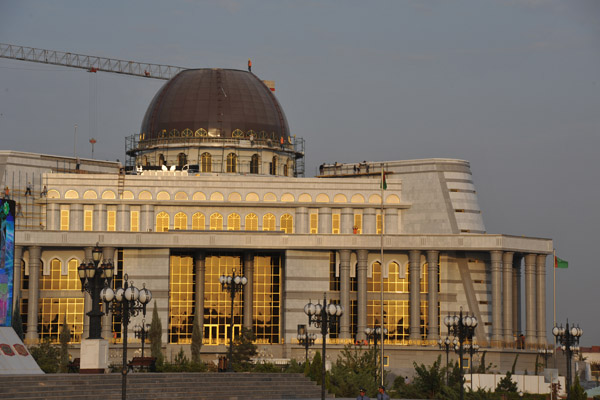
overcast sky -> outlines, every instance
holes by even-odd
[[[350,1],[27,1],[0,1],[0,42],[60,51],[193,68],[246,68],[247,58],[253,59],[253,72],[263,79],[276,81],[276,94],[287,116],[291,132],[306,139],[307,177],[323,162],[369,161],[427,158],[456,158],[470,161],[487,232],[552,238],[558,255],[569,262],[569,269],[557,271],[557,321],[578,322],[584,331],[583,345],[600,345],[598,252],[600,217],[600,170],[597,159],[600,139],[600,0]],[[74,125],[78,124],[76,152],[80,157],[91,157],[90,137],[96,137],[95,158],[124,160],[124,137],[138,132],[147,106],[163,81],[0,59],[0,148],[72,156],[74,151]],[[552,323],[552,267],[548,259],[548,330]]]

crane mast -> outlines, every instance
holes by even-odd
[[[95,72],[100,71],[165,80],[169,80],[178,73],[189,68],[166,65],[155,64],[121,60],[73,53],[19,46],[8,44],[0,43],[0,58],[26,61],[84,69],[90,72]]]

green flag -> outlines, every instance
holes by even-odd
[[[555,256],[554,258],[555,260],[554,264],[555,268],[560,268],[564,269],[568,268],[568,262],[565,260],[560,259],[560,258]]]

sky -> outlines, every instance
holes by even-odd
[[[260,79],[276,81],[276,95],[286,114],[292,134],[305,139],[307,176],[313,176],[320,163],[436,158],[455,158],[470,162],[487,233],[552,238],[558,255],[569,262],[569,269],[556,271],[557,322],[579,324],[583,330],[582,345],[600,345],[600,320],[598,316],[600,268],[595,265],[600,220],[600,170],[596,159],[600,143],[600,0],[552,0],[290,1],[183,0],[159,1],[0,1],[0,42],[9,44],[97,56],[191,68],[222,68],[245,69],[248,57],[253,60],[253,71]],[[138,133],[146,108],[163,81],[0,59],[0,149],[85,157],[91,157],[90,137],[97,139],[93,157],[108,160],[125,159],[125,137]],[[548,259],[548,331],[552,326],[553,269]]]

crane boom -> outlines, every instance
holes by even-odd
[[[0,58],[10,59],[41,63],[85,69],[91,72],[101,71],[129,75],[138,76],[156,79],[169,80],[178,73],[189,68],[166,65],[163,65],[122,60],[49,50],[0,43]]]

